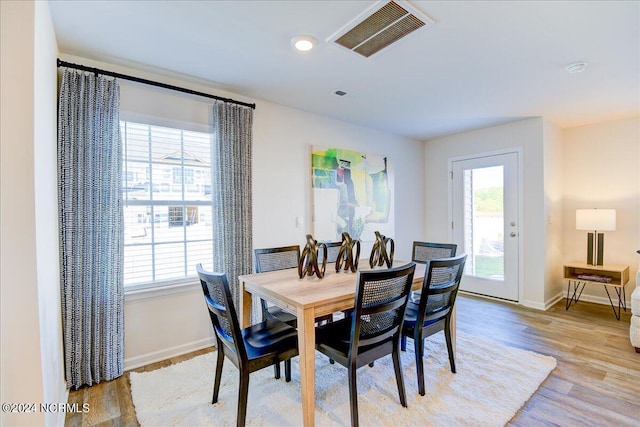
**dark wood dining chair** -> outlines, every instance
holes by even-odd
[[[297,268],[300,260],[300,245],[291,246],[259,249],[254,249],[254,260],[256,273],[261,273],[266,272],[293,268]],[[294,314],[290,313],[275,305],[270,305],[263,299],[260,300],[263,320],[271,318],[275,318],[296,327],[297,318]]]
[[[412,261],[423,264],[432,259],[439,258],[448,258],[456,256],[457,244],[425,242],[414,241],[413,244],[412,257]]]
[[[412,257],[412,261],[424,264],[433,259],[455,257],[457,249],[457,244],[427,242],[415,241],[413,242]],[[411,293],[410,300],[410,304],[419,302],[421,295],[421,291],[415,291]],[[403,350],[406,348],[406,337],[402,335],[401,342],[401,346]]]
[[[266,367],[277,364],[281,361],[285,361],[285,376],[288,383],[291,379],[291,358],[298,355],[297,338],[297,330],[275,318],[243,329],[240,328],[227,279],[225,273],[205,272],[199,263],[196,268],[200,281],[215,333],[217,348],[217,359],[212,404],[217,403],[223,365],[226,356],[238,368],[240,375],[239,393],[237,415],[237,426],[244,426],[246,418],[247,400],[249,381],[249,374]]]
[[[424,373],[423,359],[424,355],[424,339],[440,331],[444,331],[449,358],[451,371],[456,372],[451,331],[451,318],[461,278],[463,273],[467,255],[463,254],[457,257],[434,259],[427,262],[420,300],[418,304],[410,302],[407,306],[402,332],[403,338],[409,337],[414,340],[418,385],[420,395],[425,395]],[[402,351],[406,351],[406,342],[404,339],[401,346]]]
[[[423,264],[432,259],[455,257],[457,249],[457,244],[441,243],[425,242],[413,241],[412,257],[412,261]],[[416,292],[413,292],[411,296],[411,301],[418,302],[420,298],[420,291]]]
[[[300,260],[300,245],[293,245],[291,246],[256,249],[254,251],[254,260],[256,273],[260,273],[293,268],[297,268]],[[260,299],[263,321],[270,319],[277,319],[297,329],[297,319],[296,315],[274,305],[269,305],[264,299]],[[332,314],[316,318],[316,322],[327,321],[332,321]],[[274,373],[276,378],[280,378],[281,373],[280,368],[280,363],[274,365]],[[285,366],[285,375],[287,375],[287,366]]]
[[[323,242],[327,247],[327,264],[329,269],[331,263],[335,264],[338,257],[342,242]],[[319,251],[318,256],[318,263],[321,264],[324,256],[322,251]],[[332,269],[335,266],[331,266]]]
[[[388,354],[392,355],[400,401],[403,407],[407,407],[406,396],[399,352],[399,341],[402,329],[402,324],[415,270],[415,262],[401,267],[381,270],[362,271],[358,273],[354,312],[351,316],[316,328],[316,349],[347,368],[350,400],[351,422],[352,426],[358,426],[356,370]]]

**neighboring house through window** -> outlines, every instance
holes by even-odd
[[[211,182],[212,177],[211,164],[212,135],[207,133],[122,121],[121,128],[124,149],[123,168],[123,205],[125,229],[124,254],[124,287],[144,287],[178,282],[195,276],[195,263],[212,264],[213,236]]]

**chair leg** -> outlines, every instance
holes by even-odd
[[[237,415],[237,427],[245,427],[246,418],[247,400],[248,394],[249,378],[249,374],[244,371],[240,373],[239,395]]]
[[[223,350],[219,346],[217,352],[218,352],[217,359],[215,376],[214,387],[213,391],[212,404],[214,404],[218,401],[218,397],[221,380],[221,377],[224,360],[224,354]]]
[[[406,393],[404,383],[402,370],[400,356],[399,352],[396,346],[392,354],[396,379],[399,395],[400,401],[403,407],[407,407]]]
[[[455,358],[452,339],[450,326],[448,322],[447,322],[445,326],[445,335],[448,353],[449,357],[450,365],[452,373],[456,374]]]
[[[421,339],[417,339],[417,337],[414,337],[414,344],[419,342],[419,345],[415,345],[415,351],[416,367],[418,384],[419,394],[424,397],[425,394],[424,368],[423,362],[424,352],[424,341]]]
[[[291,359],[288,359],[284,361],[285,381],[288,382],[292,381],[291,380]]]
[[[275,379],[280,379],[281,375],[280,363],[279,362],[275,364],[274,365],[274,373]]]
[[[356,373],[356,369],[354,365],[352,365],[348,368],[349,384],[350,410],[351,414],[351,427],[358,427],[358,413],[357,392]]]
[[[404,335],[402,335],[401,338],[401,351],[406,351],[406,347],[407,337]]]

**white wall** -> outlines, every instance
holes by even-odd
[[[519,229],[523,250],[521,255],[523,262],[523,270],[520,275],[523,281],[523,292],[519,298],[521,304],[543,309],[548,301],[545,298],[545,257],[546,241],[543,142],[543,118],[533,118],[435,139],[427,142],[424,161],[426,194],[425,199],[425,236],[426,240],[446,242],[450,240],[449,209],[448,160],[452,158],[520,147],[523,153],[522,170],[524,190],[523,223]]]
[[[562,138],[561,130],[547,120],[543,121],[544,130],[543,151],[544,167],[544,204],[546,245],[545,250],[545,269],[544,302],[548,306],[564,296],[562,279],[563,271],[562,261],[563,257],[563,233],[564,225],[563,209],[564,205],[563,184],[563,172],[564,164]]]
[[[640,118],[633,118],[563,130],[564,226],[563,236],[564,244],[563,261],[577,260],[586,261],[586,231],[575,231],[575,210],[582,208],[616,208],[617,218],[617,229],[613,232],[605,232],[604,263],[628,264],[630,268],[630,283],[627,287],[627,300],[633,290],[639,257],[635,251],[640,249],[640,226],[638,221],[640,217]],[[601,286],[589,286],[584,289],[583,299],[609,304],[606,294]]]
[[[66,402],[68,395],[64,375],[64,356],[61,315],[61,298],[59,260],[58,209],[57,184],[57,83],[56,62],[58,51],[48,2],[36,1],[35,6],[35,38],[34,117],[35,220],[38,293],[40,310],[40,331],[44,397],[45,402]],[[47,425],[64,425],[65,414],[52,413],[45,413],[45,421]]]
[[[56,165],[56,85],[55,61],[57,49],[47,2],[0,2],[1,29],[1,140],[1,248],[1,307],[2,331],[1,355],[2,377],[2,402],[65,403],[67,399],[63,370],[58,263]],[[64,414],[36,412],[29,414],[8,413],[2,412],[1,425],[63,425]]]
[[[65,60],[147,78],[247,102],[255,102],[253,137],[253,240],[255,248],[305,243],[305,235],[313,232],[311,211],[310,149],[312,145],[344,148],[388,155],[395,182],[395,239],[397,259],[410,259],[412,241],[423,238],[424,175],[423,171],[424,143],[418,141],[373,130],[270,103],[246,98],[198,84],[66,55]],[[175,289],[173,293],[161,295],[145,294],[127,295],[125,306],[125,368],[128,369],[213,344],[212,331],[199,285],[192,285]],[[210,123],[211,101],[205,98],[195,97],[129,82],[121,81],[121,119],[143,120],[159,124],[185,125],[200,129]],[[298,229],[295,224],[295,216],[304,216],[304,226]]]

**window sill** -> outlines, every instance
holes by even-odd
[[[125,288],[125,302],[130,301],[152,298],[186,292],[189,292],[199,288],[200,284],[197,278],[193,278],[182,281],[171,282],[140,287]]]

